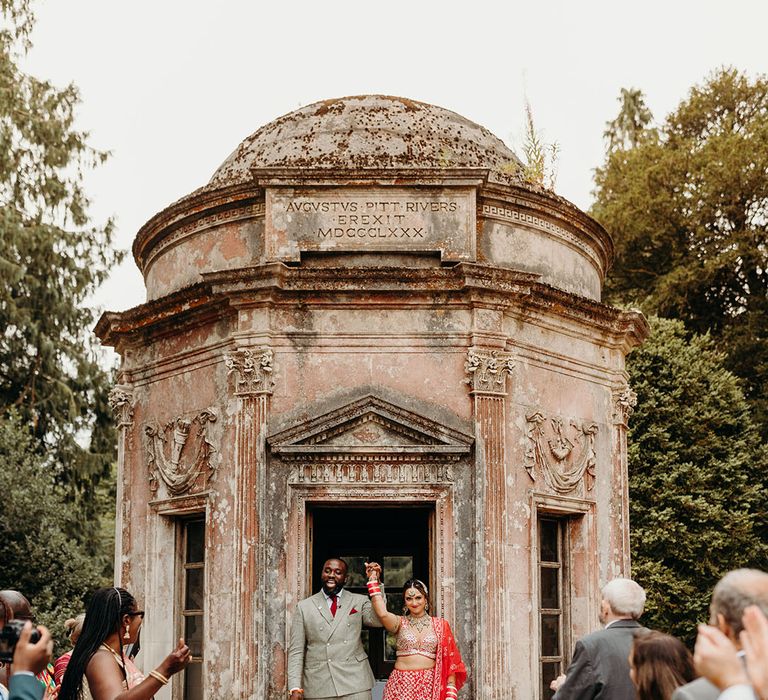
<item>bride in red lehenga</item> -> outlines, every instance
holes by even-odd
[[[381,568],[377,563],[366,563],[366,573],[368,577],[368,589],[373,609],[387,631],[396,635],[397,661],[384,689],[384,700],[456,700],[459,690],[466,680],[467,672],[447,620],[429,615],[429,598],[427,588],[418,578],[407,581],[403,588],[403,598],[407,614],[400,616],[389,613],[379,584]]]

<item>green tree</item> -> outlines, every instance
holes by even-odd
[[[63,620],[83,611],[83,601],[87,593],[102,585],[109,585],[110,578],[104,575],[105,562],[98,557],[89,555],[70,533],[76,524],[64,490],[54,479],[50,469],[37,450],[34,439],[15,413],[9,413],[0,423],[0,563],[0,589],[9,588],[22,591],[31,601],[38,621],[50,627],[59,642],[64,643]]]
[[[708,620],[707,610],[712,588],[724,571],[741,566],[765,567],[768,554],[766,539],[766,496],[762,474],[768,464],[759,435],[737,377],[724,367],[724,357],[708,335],[689,334],[681,321],[651,318],[652,333],[644,345],[628,357],[629,378],[638,396],[637,408],[630,422],[628,459],[629,465],[631,539],[634,577],[648,590],[648,604],[644,622],[649,626],[676,635],[692,645],[697,623]]]
[[[3,22],[0,32],[0,278],[0,326],[5,330],[0,337],[0,421],[14,408],[35,439],[39,450],[76,505],[82,531],[94,518],[94,490],[100,479],[108,475],[114,456],[114,439],[106,398],[109,381],[92,346],[90,331],[95,316],[85,302],[121,256],[112,250],[113,224],[93,225],[88,214],[89,202],[83,188],[83,170],[102,162],[108,154],[88,147],[87,134],[74,127],[79,95],[74,84],[61,89],[20,71],[19,61],[30,48],[29,36],[34,22],[29,0],[0,0]]]
[[[607,150],[611,152],[621,149],[626,149],[636,147],[652,119],[652,113],[645,103],[644,95],[640,90],[622,88],[618,100],[621,104],[621,109],[616,119],[608,123],[603,135],[607,143]]]
[[[768,79],[762,76],[752,79],[729,67],[713,73],[702,85],[692,88],[686,99],[657,127],[652,127],[641,94],[630,90],[624,96],[621,115],[607,128],[608,148],[605,164],[596,171],[595,203],[592,212],[615,237],[617,257],[607,285],[607,299],[641,306],[644,311],[685,320],[687,328],[701,333],[709,331],[727,351],[727,364],[744,382],[745,389],[764,437],[768,436]]]

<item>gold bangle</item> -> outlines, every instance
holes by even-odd
[[[169,681],[169,679],[163,675],[163,674],[156,670],[151,670],[148,675],[152,677],[162,684],[162,685],[166,685]]]

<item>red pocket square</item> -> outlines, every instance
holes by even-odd
[[[350,611],[350,615],[358,613],[358,611],[353,607]]]

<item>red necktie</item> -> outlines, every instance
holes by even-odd
[[[337,597],[338,596],[335,595],[331,596],[331,601],[330,612],[334,618],[337,610]]]

